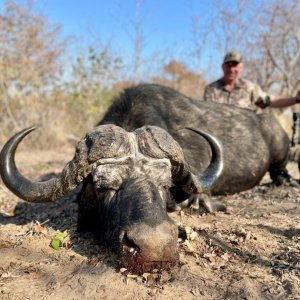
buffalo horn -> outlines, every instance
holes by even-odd
[[[223,149],[222,145],[218,139],[212,135],[201,130],[197,130],[192,128],[186,128],[204,137],[209,144],[211,148],[212,153],[212,157],[211,162],[207,169],[205,170],[203,174],[200,175],[200,183],[202,191],[208,191],[212,189],[215,185],[221,174],[223,170],[224,165],[223,164]]]
[[[53,201],[60,198],[75,188],[79,183],[77,182],[73,171],[76,167],[73,161],[69,162],[58,178],[53,178],[49,180],[40,182],[34,182],[24,177],[19,171],[16,166],[15,159],[15,153],[18,146],[25,136],[37,128],[34,126],[23,130],[13,136],[4,146],[0,154],[0,171],[3,182],[13,193],[22,199],[31,202],[40,202],[40,203]]]

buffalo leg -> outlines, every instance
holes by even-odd
[[[208,212],[212,213],[218,211],[226,211],[226,206],[222,203],[212,198],[210,195],[203,193],[190,196],[186,194],[183,194],[183,192],[174,186],[171,192],[172,192],[173,196],[176,200],[171,201],[171,203],[168,203],[168,210],[171,211],[187,210],[190,212],[200,213],[203,212]],[[179,198],[181,198],[179,202]]]
[[[276,169],[278,168],[270,168],[269,172],[270,174],[270,176],[273,182],[276,186],[285,185],[292,186],[298,188],[300,188],[300,184],[294,179],[292,177],[288,172],[286,168]]]

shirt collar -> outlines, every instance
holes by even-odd
[[[240,79],[239,77],[234,87],[234,89],[241,89],[242,87],[242,81]],[[229,92],[226,88],[226,86],[225,82],[223,78],[221,78],[220,81],[221,86],[223,90]]]

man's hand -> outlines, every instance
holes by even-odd
[[[266,98],[259,97],[256,101],[255,104],[259,107],[263,109],[267,107],[271,104],[271,100],[269,96],[264,97]]]

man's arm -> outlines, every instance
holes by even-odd
[[[300,103],[300,91],[298,91],[297,95],[295,97],[283,98],[277,98],[271,101],[270,106],[270,107],[277,108],[287,107],[290,106]]]
[[[254,91],[254,98],[255,96],[256,100],[254,103],[261,108],[269,107],[276,108],[282,108],[294,105],[298,103],[300,103],[300,91],[298,91],[296,96],[294,97],[284,97],[286,98],[280,97],[271,99],[267,94],[263,92],[259,86],[256,86],[256,88]]]

